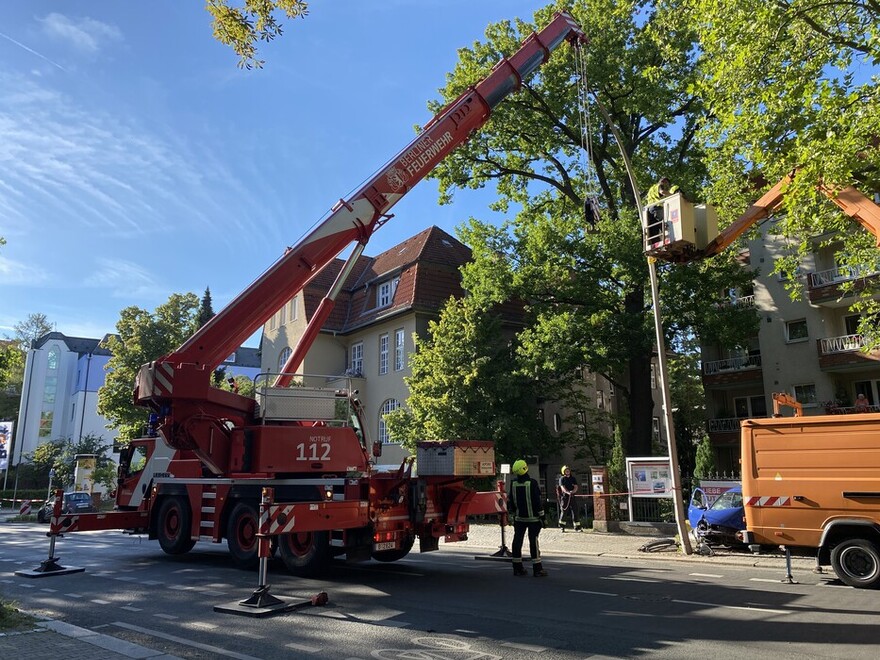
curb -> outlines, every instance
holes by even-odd
[[[177,656],[158,651],[108,635],[103,634],[58,620],[44,619],[36,623],[36,628],[8,633],[0,633],[0,640],[6,637],[35,634],[40,634],[53,632],[91,645],[127,658],[158,660],[183,660]],[[42,617],[31,612],[24,612],[38,618]]]

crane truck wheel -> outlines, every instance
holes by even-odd
[[[834,547],[831,553],[831,563],[837,577],[847,585],[858,588],[880,588],[880,548],[869,540],[858,538],[844,540]]]
[[[278,536],[279,554],[287,569],[291,574],[301,577],[310,577],[318,575],[325,570],[330,559],[329,533],[325,531],[295,533]]]
[[[175,555],[184,554],[193,548],[195,542],[190,535],[192,515],[187,499],[182,496],[166,496],[158,508],[157,523],[157,536],[162,550],[169,555]]]
[[[234,505],[227,522],[226,533],[227,547],[237,567],[249,569],[256,567],[259,559],[258,548],[258,539],[257,535],[259,528],[257,509],[252,503],[241,501]]]
[[[384,562],[393,562],[404,558],[411,550],[414,544],[415,539],[415,535],[410,535],[403,543],[400,549],[372,552],[372,558],[377,561]]]

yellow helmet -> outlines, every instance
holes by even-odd
[[[561,474],[564,475],[566,471],[570,469],[569,466],[565,465],[563,465],[561,469]]]
[[[513,463],[512,470],[515,475],[520,476],[526,474],[528,471],[528,466],[525,460],[519,459]]]

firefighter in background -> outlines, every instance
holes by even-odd
[[[561,468],[561,472],[557,484],[557,499],[559,511],[559,526],[564,532],[566,524],[566,517],[570,514],[573,529],[576,531],[581,531],[581,524],[578,511],[577,500],[575,496],[579,488],[576,477],[572,473],[570,467],[566,465]]]
[[[513,521],[514,533],[511,550],[512,556],[513,572],[514,576],[525,576],[528,572],[523,568],[522,549],[524,537],[528,534],[534,577],[545,577],[547,573],[542,566],[538,540],[541,529],[545,526],[544,513],[539,483],[528,475],[528,465],[522,458],[513,463],[512,472],[517,478],[511,483],[508,508]]]

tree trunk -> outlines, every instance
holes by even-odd
[[[652,456],[653,419],[654,411],[653,391],[651,387],[651,352],[632,357],[629,363],[630,393],[629,399],[630,429],[626,450],[626,456]]]

